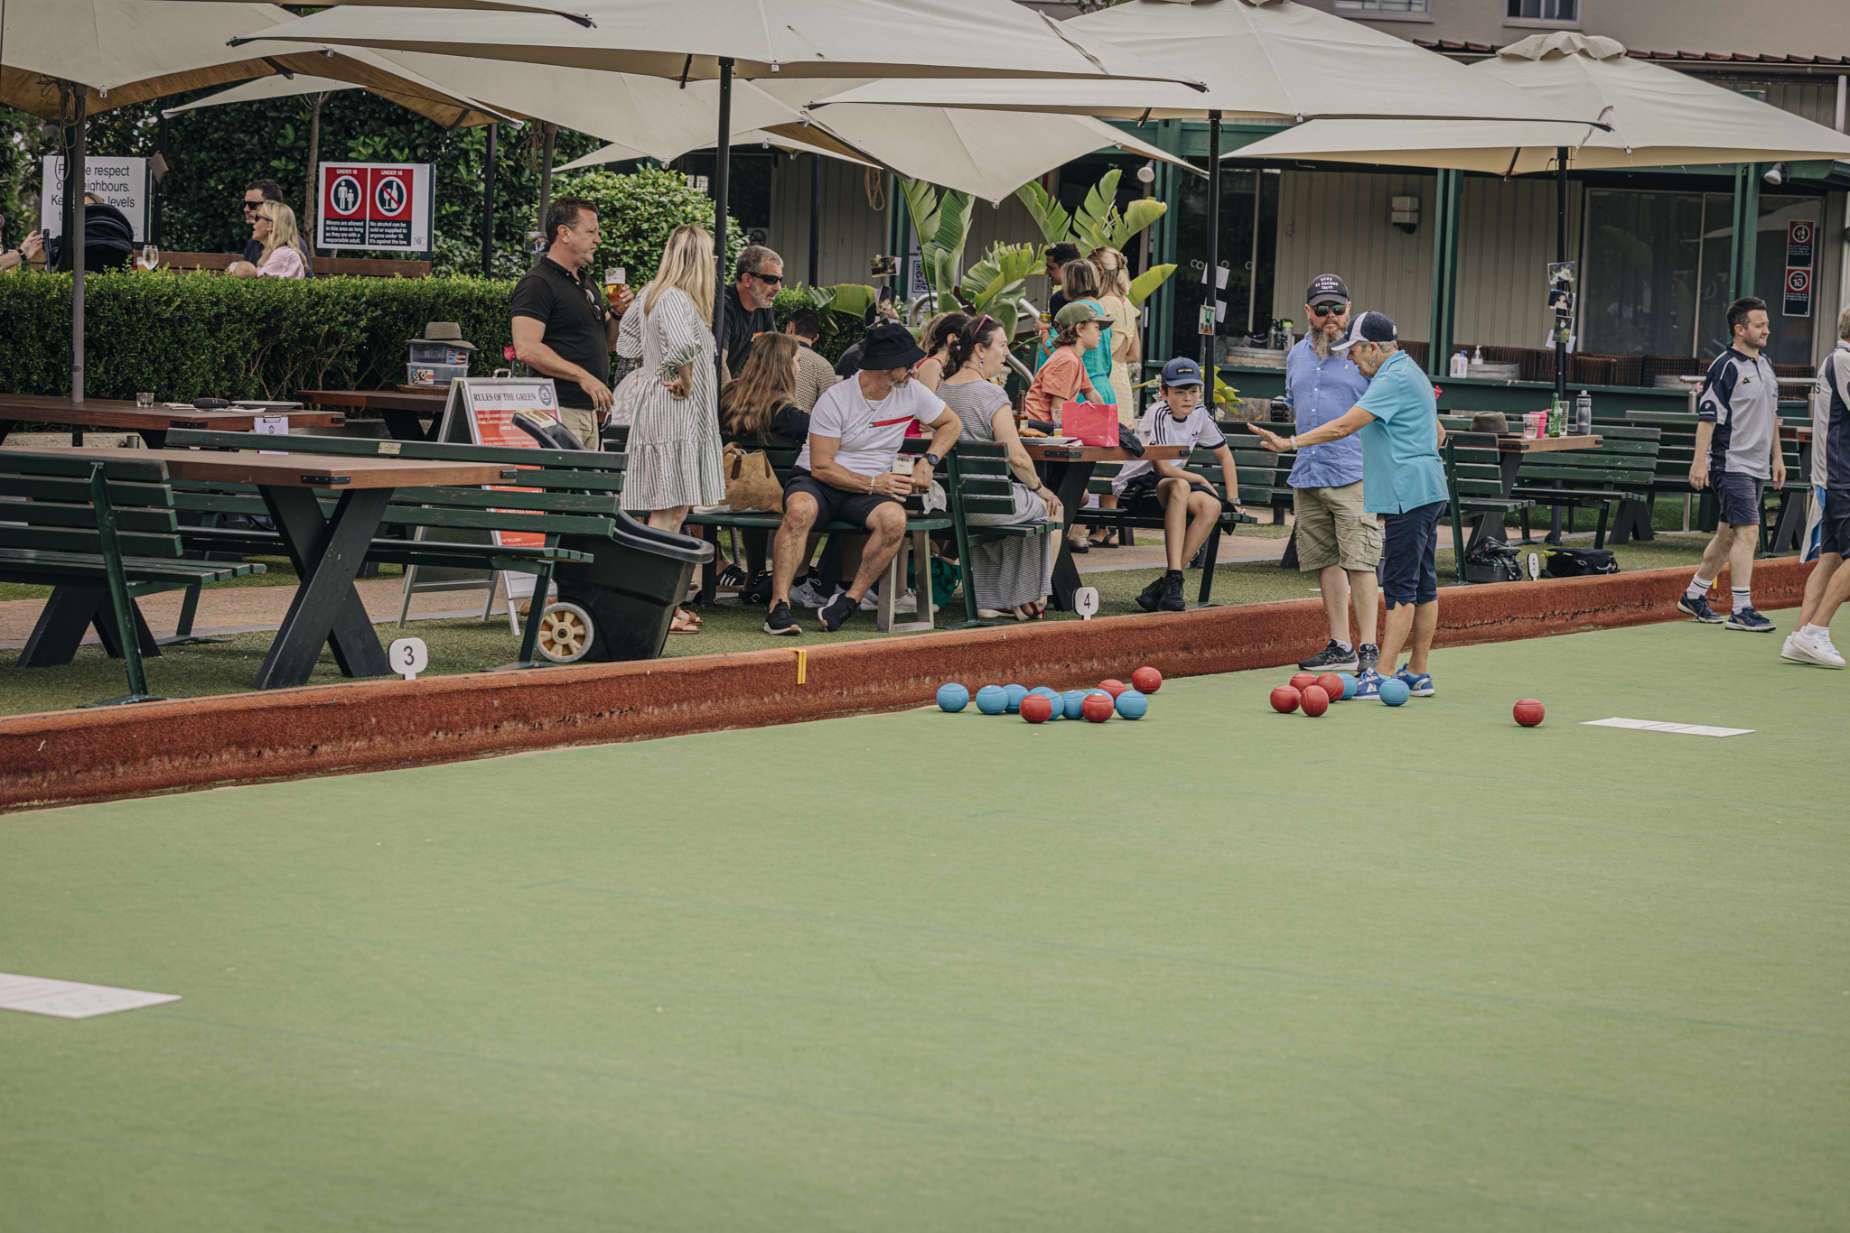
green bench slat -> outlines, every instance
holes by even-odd
[[[0,497],[89,505],[91,492],[88,476],[59,477],[10,473],[0,465]],[[171,508],[173,504],[172,490],[165,484],[110,480],[105,487],[111,504],[119,513],[128,509]]]
[[[33,526],[95,528],[95,510],[89,503],[76,504],[44,501],[17,501],[0,497],[0,524],[11,523]],[[170,508],[129,508],[114,511],[118,532],[173,533],[178,529],[177,513]]]
[[[36,548],[83,553],[101,551],[101,538],[93,524],[88,528],[49,526],[16,526],[0,524],[0,547],[32,549]],[[179,557],[183,555],[178,534],[151,534],[118,531],[117,538],[121,551],[126,555],[154,558]]]

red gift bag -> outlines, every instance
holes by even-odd
[[[1062,435],[1075,438],[1084,446],[1116,447],[1119,443],[1117,408],[1113,404],[1070,401],[1062,406],[1060,429]]]

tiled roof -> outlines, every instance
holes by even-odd
[[[1850,67],[1850,56],[1818,56],[1689,51],[1685,50],[1628,50],[1630,58],[1671,63],[1704,64],[1734,64],[1764,67],[1799,66]],[[1416,44],[1427,49],[1449,54],[1492,55],[1499,49],[1494,45],[1470,41],[1417,39]]]

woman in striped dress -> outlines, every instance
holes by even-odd
[[[1062,522],[1063,511],[1055,494],[1043,484],[1020,441],[1008,397],[992,380],[1004,366],[1009,352],[1007,331],[990,317],[978,317],[951,345],[946,377],[936,393],[962,421],[964,441],[999,442],[1005,448],[1014,481],[1012,512],[971,516],[971,525],[1017,525],[1043,521]],[[1044,537],[1011,537],[970,545],[966,584],[973,587],[980,616],[988,618],[1012,615],[1023,621],[1043,616],[1060,542],[1059,530]]]
[[[718,503],[725,494],[715,380],[715,341],[712,326],[714,298],[714,251],[711,235],[699,226],[683,225],[668,238],[655,278],[645,287],[631,312],[641,318],[636,328],[620,332],[617,351],[623,358],[640,360],[646,383],[637,403],[627,445],[628,465],[620,506],[626,511],[646,515],[649,526],[678,534],[692,506]],[[680,609],[671,628],[676,632],[696,632],[700,622],[692,612]]]
[[[629,463],[621,502],[623,510],[647,514],[650,527],[678,533],[691,507],[723,500],[722,446],[717,413],[712,322],[714,263],[711,235],[699,226],[683,225],[668,239],[655,279],[644,288],[636,303],[642,319],[637,330],[620,333],[618,351],[625,358],[641,360],[642,370],[653,377],[638,400],[627,448]]]

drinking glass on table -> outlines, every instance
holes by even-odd
[[[152,271],[159,267],[160,251],[157,245],[149,243],[142,247],[137,265],[143,271]]]
[[[138,408],[146,409],[154,406],[155,396],[153,392],[137,392],[135,396],[135,403]]]

